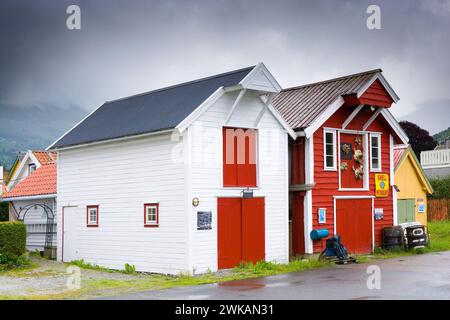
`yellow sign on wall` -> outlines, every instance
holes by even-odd
[[[378,197],[387,197],[389,194],[389,176],[390,175],[382,173],[384,174],[375,174],[375,196]]]

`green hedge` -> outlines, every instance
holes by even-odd
[[[0,255],[5,255],[18,257],[22,255],[26,252],[26,225],[22,222],[0,222]]]
[[[430,197],[435,199],[450,198],[450,174],[449,176],[437,178],[429,179],[430,183],[432,186],[434,191],[432,195]]]

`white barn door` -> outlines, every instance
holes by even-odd
[[[78,232],[82,226],[83,222],[83,215],[79,213],[79,208],[75,207],[64,207],[63,238],[63,262],[69,262],[78,259]]]

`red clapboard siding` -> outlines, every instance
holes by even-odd
[[[291,170],[290,183],[295,185],[296,184],[305,184],[305,140],[303,136],[294,141],[290,144],[291,152]]]
[[[369,105],[385,107],[389,107],[392,105],[393,101],[388,93],[379,80],[376,80],[365,92],[359,99],[360,103]]]
[[[371,196],[375,195],[374,178],[375,173],[369,173],[369,191],[338,191],[338,171],[324,171],[323,144],[323,127],[332,128],[341,128],[342,124],[354,108],[348,107],[344,107],[339,110],[325,122],[323,126],[314,133],[314,180],[316,184],[312,192],[313,202],[312,208],[313,224],[314,229],[324,228],[328,229],[331,236],[334,231],[334,207],[333,196]],[[390,189],[388,198],[374,198],[374,208],[384,208],[384,219],[379,221],[375,221],[374,229],[376,245],[381,245],[381,234],[384,227],[393,226],[392,188]],[[390,174],[389,137],[389,127],[380,115],[371,125],[367,130],[381,132],[381,149],[382,173]],[[357,124],[364,124],[371,114],[362,110],[356,117],[348,128],[361,130],[361,127],[357,128]],[[318,224],[318,208],[326,208],[326,224]],[[319,252],[325,248],[325,239],[313,242],[314,252]]]

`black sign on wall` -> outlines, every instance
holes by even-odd
[[[197,214],[197,230],[211,230],[212,228],[212,212],[210,211],[198,211]]]

